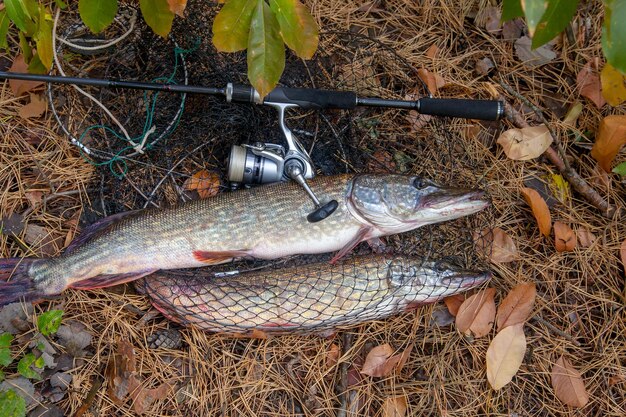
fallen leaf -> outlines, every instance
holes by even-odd
[[[39,206],[39,204],[41,204],[43,197],[43,192],[39,191],[29,191],[24,193],[26,198],[30,203],[31,207],[35,208]]]
[[[577,87],[580,94],[589,99],[599,108],[603,107],[606,102],[602,94],[601,81],[597,70],[599,61],[596,57],[595,59],[586,63],[577,75]]]
[[[568,110],[563,120],[563,124],[572,128],[576,126],[576,122],[583,109],[583,104],[578,101],[571,105],[571,106]]]
[[[562,203],[567,203],[571,197],[570,193],[569,184],[560,174],[551,174],[549,178],[550,178],[550,190],[555,197]]]
[[[557,57],[557,54],[554,52],[550,43],[544,45],[535,49],[531,49],[532,40],[527,36],[523,36],[515,41],[514,46],[517,55],[524,65],[533,68],[541,66],[551,62]]]
[[[373,348],[367,355],[360,373],[375,377],[383,377],[389,375],[396,366],[401,358],[401,355],[393,355],[394,350],[389,344],[385,344]]]
[[[496,321],[498,331],[507,327],[519,324],[523,324],[527,319],[532,311],[536,295],[535,283],[522,283],[513,288],[498,307]]]
[[[18,97],[44,84],[43,82],[35,81],[26,81],[22,80],[10,79],[9,81],[9,85],[14,95],[14,96]],[[27,73],[28,71],[28,65],[25,63],[24,56],[21,54],[15,58],[8,72]]]
[[[618,153],[622,145],[626,144],[626,115],[612,115],[604,118],[600,123],[595,142],[591,151],[591,155],[599,164],[605,172],[610,172],[612,161]]]
[[[187,179],[183,185],[183,189],[190,191],[195,190],[202,199],[214,196],[218,193],[220,185],[220,179],[218,174],[214,172],[210,172],[206,170],[202,170],[197,172]]]
[[[505,263],[514,261],[519,258],[517,248],[512,238],[503,230],[499,228],[494,228],[492,229],[484,229],[480,231],[475,231],[473,235],[475,245],[478,251],[495,263]]]
[[[67,352],[73,356],[83,356],[83,350],[91,344],[92,336],[87,330],[85,325],[76,321],[70,321],[65,324],[61,325],[56,333],[59,339],[59,343],[65,347]]]
[[[508,130],[501,134],[496,142],[502,146],[507,157],[513,160],[528,160],[536,158],[543,154],[551,144],[553,140],[547,127],[543,123],[542,125],[518,129],[516,128]]]
[[[488,288],[477,293],[466,299],[460,307],[456,319],[456,324],[459,331],[465,334],[473,333],[475,337],[482,337],[490,332],[494,321],[496,310],[494,299],[495,293],[495,288]]]
[[[503,23],[502,38],[505,40],[514,40],[520,38],[521,35],[525,26],[523,19],[519,18],[507,21]]]
[[[169,383],[164,383],[156,388],[148,389],[141,387],[133,392],[131,396],[133,403],[133,408],[136,413],[140,415],[146,412],[154,402],[155,400],[165,398],[169,393],[173,387]]]
[[[577,233],[577,240],[579,244],[582,248],[587,248],[591,246],[595,241],[596,239],[595,235],[586,228],[582,227],[577,230],[576,235]]]
[[[30,103],[27,104],[19,108],[18,114],[21,118],[26,119],[34,117],[39,117],[44,114],[47,108],[47,101],[41,95],[37,94],[30,93]]]
[[[620,250],[620,255],[623,266],[625,270],[625,276],[626,274],[626,240],[624,240],[621,245]]]
[[[445,81],[440,75],[429,72],[426,68],[420,68],[417,72],[419,78],[426,84],[428,89],[430,93],[434,94],[447,83]]]
[[[25,400],[27,408],[28,407],[33,404],[37,403],[37,399],[35,395],[35,388],[33,384],[26,377],[18,376],[20,377],[7,379],[0,383],[0,392],[12,390],[22,398]],[[0,410],[4,411],[4,407]]]
[[[476,16],[475,21],[476,26],[483,26],[488,32],[492,33],[499,32],[501,25],[501,12],[500,7],[488,6],[483,9],[479,10]]]
[[[404,367],[410,356],[410,354],[413,349],[413,345],[411,345],[400,354],[399,355],[400,357],[397,363],[396,368],[397,372],[401,372]]]
[[[407,114],[406,119],[410,124],[411,131],[414,133],[418,132],[425,127],[428,123],[433,117],[433,116],[425,114],[421,114],[414,110],[410,110]]]
[[[0,310],[0,333],[7,332],[14,335],[30,328],[32,321],[31,317],[34,310],[31,303],[16,302],[3,306]]]
[[[626,78],[623,74],[608,63],[606,63],[600,74],[602,89],[602,94],[604,98],[611,106],[615,107],[626,101]]]
[[[437,44],[433,43],[427,50],[425,54],[427,58],[434,58],[439,50]]]
[[[397,396],[391,397],[387,397],[383,403],[382,410],[382,417],[404,417],[406,414],[408,404],[406,395],[401,396]]]
[[[169,10],[173,13],[174,13],[181,17],[185,17],[183,13],[186,7],[187,1],[188,0],[167,0],[169,6]]]
[[[499,390],[510,382],[518,370],[522,363],[526,349],[526,341],[522,323],[505,328],[496,335],[490,344],[486,354],[487,379],[494,390]]]
[[[387,173],[391,171],[395,171],[396,167],[393,157],[388,151],[384,150],[378,150],[373,153],[369,162],[368,163],[368,172],[375,173]]]
[[[136,369],[134,348],[129,342],[121,340],[117,344],[116,351],[109,360],[105,373],[107,381],[107,390],[109,397],[115,403],[119,405],[123,403],[128,395],[140,386],[135,376]]]
[[[55,243],[55,238],[51,231],[47,228],[30,222],[25,228],[24,241],[30,245],[36,247],[37,251],[41,253],[41,255],[48,257],[54,256],[59,251]]]
[[[330,344],[330,345],[326,354],[326,365],[327,369],[331,368],[337,364],[341,353],[341,349],[340,348],[337,344],[334,343]]]
[[[617,384],[624,382],[626,382],[626,378],[624,376],[620,375],[612,375],[614,376],[609,377],[608,382],[609,387],[611,387]]]
[[[552,369],[552,385],[555,391],[556,396],[565,404],[578,408],[582,408],[588,403],[589,399],[584,383],[580,374],[567,359],[561,356]]]
[[[447,308],[451,315],[456,316],[460,307],[466,298],[464,294],[455,294],[444,299],[444,302]]]
[[[487,57],[486,57],[476,62],[475,68],[476,72],[480,75],[488,75],[488,74],[495,66],[495,65],[491,59]]]
[[[432,327],[433,324],[442,327],[447,326],[451,324],[455,321],[455,317],[451,314],[447,308],[440,307],[442,308],[437,307],[432,313],[430,322]]]
[[[567,225],[558,221],[554,223],[555,245],[556,250],[559,252],[571,251],[575,249],[577,245],[576,235],[572,229]]]
[[[536,190],[529,188],[522,188],[521,191],[527,203],[531,208],[534,216],[538,224],[540,232],[546,237],[550,237],[551,227],[551,217],[549,209],[545,201]]]
[[[24,229],[24,220],[23,216],[19,213],[15,212],[6,217],[0,218],[0,233],[6,235],[12,235],[16,236],[20,234]]]

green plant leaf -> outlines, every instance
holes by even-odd
[[[217,50],[223,52],[234,52],[246,49],[248,45],[248,39],[252,14],[257,3],[257,0],[230,0],[224,4],[214,20],[212,29],[213,33],[213,43]]]
[[[0,48],[8,50],[7,33],[8,33],[9,25],[10,21],[5,9],[0,10]]]
[[[63,9],[67,8],[67,4],[64,1],[60,0],[55,0],[56,5],[61,9]]]
[[[140,8],[145,21],[155,33],[163,37],[167,37],[171,30],[172,24],[175,14],[170,10],[168,0],[140,0]]]
[[[548,6],[537,27],[533,36],[532,43],[532,48],[535,49],[547,43],[564,30],[576,12],[578,4],[578,0],[548,0]]]
[[[11,355],[10,346],[12,339],[13,341],[13,336],[9,333],[3,333],[0,337],[0,366],[7,366],[12,363],[13,360]]]
[[[35,39],[36,43],[37,54],[41,62],[46,67],[46,71],[51,69],[53,59],[52,32],[53,26],[51,21],[47,17],[47,12],[46,8],[42,6],[40,10],[40,16],[38,22],[38,30],[32,38]]]
[[[41,314],[37,319],[37,323],[39,331],[45,336],[48,336],[57,332],[59,327],[61,323],[63,312],[62,310],[51,310]]]
[[[35,57],[34,55],[28,65],[28,72],[34,74],[44,74],[48,71],[44,64],[41,61],[40,56],[36,54]]]
[[[5,0],[4,3],[7,14],[13,23],[23,32],[28,36],[32,36],[38,28],[34,20],[32,12],[33,10],[37,10],[38,6],[36,0]]]
[[[29,42],[23,32],[20,31],[19,33],[18,31],[20,49],[21,49],[24,59],[25,63],[29,63],[32,59],[33,55],[32,54],[32,49],[29,43]]]
[[[99,33],[112,23],[118,10],[118,0],[79,0],[78,5],[80,17],[87,27],[94,33]]]
[[[619,164],[615,167],[612,170],[612,172],[617,174],[621,176],[626,176],[626,161]]]
[[[1,369],[0,372],[0,382],[1,382],[5,379],[5,375],[3,371]],[[0,404],[0,410],[2,406]]]
[[[524,12],[525,17],[528,28],[529,35],[532,37],[534,33],[537,26],[541,20],[543,15],[546,10],[547,6],[546,0],[521,0],[521,6]]]
[[[604,54],[607,60],[614,68],[618,69],[621,73],[626,75],[626,0],[604,0],[605,14],[604,23],[602,31],[602,45]]]
[[[24,356],[18,363],[17,368],[18,372],[23,376],[29,379],[40,380],[42,379],[40,375],[35,370],[31,369],[31,365],[35,364],[37,359],[33,353],[29,353]]]
[[[280,33],[279,23],[268,5],[262,0],[258,0],[252,16],[249,37],[247,58],[248,70],[248,77],[252,85],[259,93],[261,97],[265,97],[277,84],[284,69],[285,65],[285,49]]]
[[[313,17],[307,9],[299,0],[270,0],[270,6],[276,17],[280,26],[280,33],[285,43],[295,52],[298,57],[305,59],[310,59],[317,49],[319,40],[319,31],[318,26]]]
[[[24,398],[20,397],[14,390],[10,389],[5,391],[0,392],[0,416],[5,417],[25,417],[26,413],[26,404]]]
[[[515,18],[524,16],[524,12],[521,6],[520,0],[504,0],[503,5],[501,21],[504,22]]]

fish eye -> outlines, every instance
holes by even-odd
[[[440,272],[444,272],[448,269],[450,265],[446,262],[444,261],[440,261],[435,264],[435,271]]]
[[[427,180],[419,177],[418,177],[413,180],[413,186],[417,189],[423,189],[431,185],[430,181]]]

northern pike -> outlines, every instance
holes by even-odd
[[[487,281],[491,275],[488,271],[480,272],[466,270],[444,261],[429,261],[409,256],[372,255],[355,257],[335,264],[321,262],[295,267],[246,272],[233,276],[212,276],[203,269],[171,271],[160,271],[136,283],[138,289],[149,296],[153,305],[171,320],[208,331],[232,333],[247,333],[257,329],[266,332],[315,332],[387,317],[473,288]]]
[[[144,210],[117,214],[105,218],[88,227],[59,257],[45,259],[27,258],[0,259],[0,306],[22,299],[31,301],[59,294],[67,288],[88,289],[105,287],[137,279],[159,270],[206,266],[243,258],[272,259],[295,254],[313,254],[337,251],[334,261],[348,253],[361,241],[411,230],[421,226],[457,218],[474,213],[486,207],[488,202],[483,191],[439,186],[420,177],[395,175],[346,174],[336,176],[318,177],[309,182],[321,201],[338,200],[339,206],[331,216],[319,223],[309,223],[306,218],[314,206],[303,188],[292,182],[275,184],[220,194],[212,198],[192,201],[173,208]]]

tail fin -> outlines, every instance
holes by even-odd
[[[37,258],[6,258],[0,260],[0,307],[18,301],[33,301],[44,298],[44,294],[35,287],[33,279],[28,274],[29,267]]]

